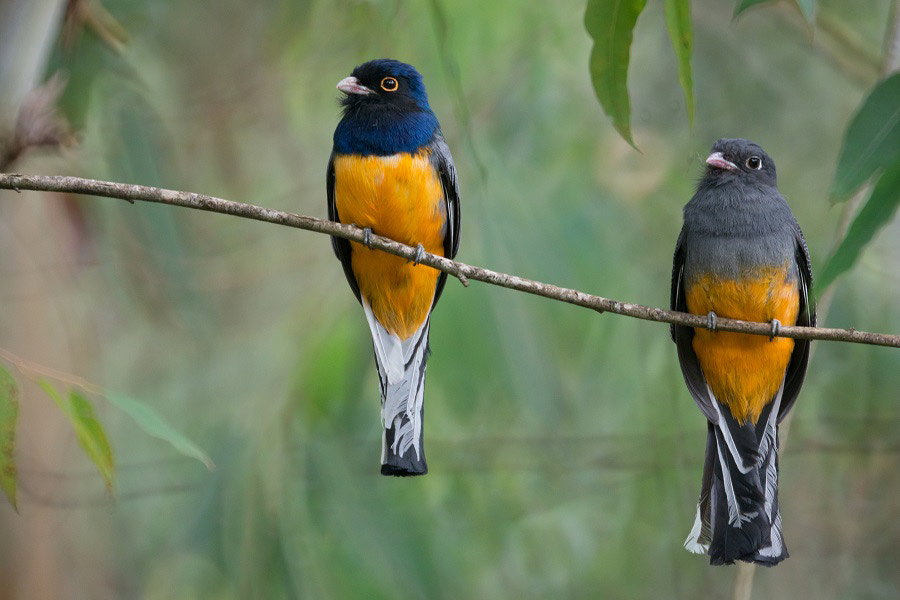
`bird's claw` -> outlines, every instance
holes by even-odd
[[[780,331],[781,325],[780,321],[776,319],[772,319],[771,323],[770,338],[769,338],[771,342],[774,338],[774,337],[778,335]]]
[[[416,245],[416,252],[413,258],[413,265],[415,266],[419,265],[425,256],[425,251],[424,247],[421,243]]]
[[[373,232],[371,228],[365,227],[363,230],[363,245],[370,249],[372,248],[372,242]]]
[[[711,311],[707,314],[707,329],[715,332],[717,329],[717,316],[715,312]]]

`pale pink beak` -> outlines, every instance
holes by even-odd
[[[721,152],[714,152],[706,159],[706,163],[712,167],[733,171],[737,171],[737,166],[733,163],[725,159]]]
[[[336,86],[338,90],[347,94],[367,95],[373,93],[372,90],[360,84],[359,80],[356,78],[351,76],[343,79]]]

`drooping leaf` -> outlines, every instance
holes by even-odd
[[[89,401],[73,389],[66,398],[62,397],[53,385],[46,381],[39,381],[40,386],[47,394],[60,408],[69,420],[80,444],[87,455],[97,467],[103,477],[108,489],[112,490],[114,474],[114,465],[112,451],[104,430],[94,414],[93,408]]]
[[[6,368],[0,366],[0,486],[15,510],[17,510],[17,494],[16,471],[14,456],[19,404],[18,397],[18,387],[15,380]]]
[[[177,451],[183,455],[196,459],[205,465],[210,471],[216,467],[208,454],[163,419],[161,415],[149,406],[132,398],[116,395],[107,395],[107,399],[125,412],[142,429],[148,434],[168,443]]]
[[[692,32],[691,9],[690,0],[665,0],[665,15],[668,31],[677,60],[679,81],[683,89],[690,126],[693,127],[694,109],[691,58],[693,36]]]
[[[795,3],[806,20],[809,26],[813,26],[815,23],[817,8],[817,0],[795,0]]]
[[[638,17],[646,5],[646,0],[589,0],[585,15],[585,27],[594,41],[590,59],[590,73],[595,92],[605,112],[612,120],[614,126],[619,133],[630,145],[634,146],[630,124],[630,103],[627,87],[627,75],[630,57],[630,48],[633,38],[633,31]]]
[[[900,158],[900,73],[896,73],[878,83],[868,95],[852,119],[847,129],[831,192],[838,201],[844,199],[866,181],[879,169],[894,163]]]
[[[814,26],[817,8],[817,0],[794,0],[794,2],[807,22],[810,26]],[[765,3],[771,2],[773,0],[739,0],[735,7],[733,18],[736,18],[748,9],[754,6]]]
[[[104,430],[101,424],[96,418],[92,405],[87,399],[74,390],[71,390],[69,396],[73,425],[80,443],[87,454],[99,469],[105,480],[108,489],[112,489],[114,473],[114,465],[112,451]]]
[[[831,258],[827,262],[817,283],[817,291],[822,292],[840,275],[851,268],[865,247],[872,239],[879,229],[891,221],[900,203],[900,160],[884,170],[866,202],[849,228],[847,234]]]
[[[748,9],[752,7],[766,2],[770,2],[772,0],[739,0],[736,5],[733,17],[736,18]]]

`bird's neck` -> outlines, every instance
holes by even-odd
[[[400,112],[377,110],[350,110],[344,116],[334,133],[334,151],[341,154],[378,155],[383,156],[406,152],[414,152],[431,141],[438,128],[438,121],[431,111]]]

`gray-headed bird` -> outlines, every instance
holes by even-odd
[[[708,316],[708,328],[671,327],[683,375],[693,398],[708,421],[705,465],[695,523],[684,545],[689,551],[709,554],[711,564],[730,564],[738,560],[772,566],[787,557],[778,502],[778,425],[794,404],[803,382],[809,355],[809,341],[775,337],[781,325],[816,326],[815,310],[808,295],[811,287],[810,259],[804,237],[788,205],[777,189],[775,163],[758,145],[743,139],[722,139],[713,144],[704,175],[692,200],[684,207],[684,223],[675,249],[671,291],[671,309]],[[716,331],[716,317],[771,323],[773,337]]]

